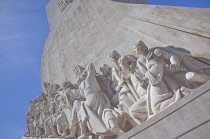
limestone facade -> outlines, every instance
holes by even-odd
[[[60,138],[70,139],[77,138],[82,139],[101,138],[105,139],[124,138],[190,138],[188,137],[208,138],[209,135],[207,131],[209,123],[209,108],[210,52],[210,24],[209,9],[149,5],[146,1],[128,0],[62,0],[59,4],[57,0],[51,0],[46,8],[50,31],[43,50],[41,72],[43,92],[36,98],[30,101],[31,105],[28,112],[26,121],[28,130],[23,138]],[[198,132],[202,132],[202,135],[197,135]]]
[[[113,49],[117,50],[120,54],[127,54],[128,51],[131,52],[134,45],[138,40],[143,40],[150,48],[152,47],[172,45],[186,49],[190,51],[192,55],[206,58],[210,58],[210,51],[209,47],[210,41],[210,28],[209,9],[180,7],[160,6],[144,4],[124,3],[108,0],[77,0],[73,1],[67,6],[63,12],[59,12],[59,9],[57,5],[57,0],[51,0],[46,8],[50,28],[50,32],[45,44],[42,57],[41,74],[42,79],[44,82],[48,82],[61,84],[63,80],[68,80],[73,78],[73,68],[78,64],[85,66],[91,62],[95,65],[97,70],[102,63],[109,64],[108,55]]]

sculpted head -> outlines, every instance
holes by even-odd
[[[146,55],[148,51],[148,48],[144,42],[140,40],[134,47],[134,52],[138,55],[142,54],[140,55]]]
[[[56,93],[54,97],[54,99],[55,103],[60,104],[61,100],[61,95],[58,93]]]
[[[48,102],[47,100],[43,100],[43,105],[46,106],[47,106]]]
[[[83,72],[85,69],[85,68],[79,65],[77,65],[73,71],[73,72],[75,76],[76,77],[80,76]]]
[[[101,71],[103,75],[107,75],[109,73],[111,68],[106,64],[104,64],[100,66],[100,71]]]
[[[71,82],[67,81],[66,81],[62,83],[62,87],[65,89],[70,88],[74,86]]]
[[[39,95],[37,99],[39,100],[37,101],[42,101],[44,98],[42,94],[40,95]]]
[[[84,74],[85,68],[79,65],[78,64],[74,70],[73,71],[76,79],[77,81],[78,86],[81,82],[82,81],[85,79],[85,75]]]
[[[49,83],[44,83],[45,87],[47,91],[51,89],[50,88],[51,84]]]
[[[53,101],[52,102],[51,100],[50,105],[49,111],[52,116],[55,112],[55,105]]]
[[[32,99],[34,100],[30,100],[30,104],[34,105],[39,102],[38,101],[37,99],[36,99]]]
[[[121,68],[125,73],[129,73],[131,71],[131,67],[132,61],[128,56],[123,56],[119,59],[118,63],[119,62]]]
[[[115,50],[114,50],[108,55],[110,55],[110,59],[113,61],[118,61],[118,59],[122,56]]]
[[[30,100],[29,102],[30,104],[34,104],[34,100]]]

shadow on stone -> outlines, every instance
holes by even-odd
[[[145,0],[112,0],[112,1],[124,3],[138,4],[150,4]]]

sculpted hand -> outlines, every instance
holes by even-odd
[[[121,86],[117,86],[116,89],[117,92],[120,92],[121,88]]]
[[[181,66],[178,66],[174,64],[170,64],[169,66],[167,63],[166,67],[172,72],[178,72],[186,70],[185,67]]]
[[[177,65],[173,64],[171,64],[170,63],[169,68],[172,72],[176,72],[178,68]]]
[[[135,72],[133,74],[137,77],[142,80],[146,80],[148,78],[143,75],[139,74]]]

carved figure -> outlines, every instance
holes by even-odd
[[[52,134],[49,136],[48,135],[49,138],[58,137],[59,136],[57,132],[57,128],[56,125],[57,127],[56,118],[57,116],[59,111],[56,113],[57,110],[54,101],[53,103],[53,99],[50,103],[50,109],[49,107],[50,115],[48,121],[48,123],[47,123],[49,126]]]
[[[35,129],[35,135],[36,137],[40,137],[42,134],[42,119],[41,115],[42,117],[41,112],[41,97],[38,97],[37,99],[38,101],[35,105],[34,113],[35,117],[34,123]]]
[[[60,103],[58,111],[59,111],[58,114],[57,119],[56,117],[57,128],[58,134],[61,136],[58,138],[63,138],[67,136],[68,134],[69,136],[69,128],[70,124],[68,119],[70,118],[70,115],[66,114],[70,112],[65,112],[68,110],[66,102],[64,98],[61,98],[61,103]]]
[[[77,65],[73,72],[76,78],[76,85],[68,81],[63,82],[61,86],[55,83],[51,83],[43,82],[45,91],[35,99],[30,101],[31,105],[27,114],[26,125],[27,131],[23,136],[30,137],[35,137],[62,138],[69,139],[76,138],[80,139],[93,138],[115,138],[120,135],[150,118],[188,94],[194,89],[206,82],[210,79],[210,66],[198,60],[194,57],[173,46],[163,47],[148,48],[143,41],[139,41],[134,47],[134,50],[138,56],[138,58],[132,55],[126,55],[122,56],[114,49],[110,54],[110,59],[114,63],[114,67],[104,64],[100,66],[101,74],[97,73],[93,64],[89,64],[86,68]],[[62,10],[72,0],[62,0],[60,4]]]
[[[143,55],[139,57],[138,62],[138,66],[145,69],[145,73],[143,75],[138,76],[142,79],[140,80],[144,80],[148,79],[149,84],[148,89],[148,99],[149,115],[154,115],[158,113],[162,110],[167,107],[171,104],[175,102],[179,99],[181,98],[180,86],[172,79],[164,75],[164,69],[162,64],[156,60],[154,59],[149,59]]]
[[[124,133],[118,126],[116,121],[117,121],[116,117],[113,114],[111,108],[110,102],[106,95],[102,93],[99,85],[96,79],[96,72],[94,67],[93,64],[91,64],[87,66],[87,67],[84,71],[80,78],[77,79],[81,81],[79,85],[81,93],[85,96],[86,100],[86,101],[81,104],[81,115],[83,123],[87,126],[90,132],[93,133],[104,136],[109,135],[107,136],[112,135],[108,132],[111,132],[115,134],[120,135]]]
[[[25,136],[33,136],[31,137],[35,136],[35,131],[34,126],[33,122],[34,124],[34,116],[35,102],[36,104],[35,100],[31,100],[30,102],[31,106],[30,105],[29,110],[27,114],[26,125],[26,126],[28,130],[25,134]]]
[[[141,80],[136,74],[137,70],[139,70],[136,66],[136,61],[135,61],[129,56],[124,56],[122,57],[121,57],[119,61],[120,61],[120,65],[123,72],[123,78],[124,78],[129,81],[133,88],[136,94],[139,98],[129,107],[129,114],[132,118],[137,124],[140,124],[148,118],[148,114],[147,99],[147,91],[148,81],[145,80]]]
[[[199,61],[189,54],[183,52],[176,48],[172,46],[167,47],[165,48],[161,47],[157,47],[150,49],[148,49],[148,48],[143,41],[139,41],[134,47],[134,51],[139,55],[140,54],[145,56],[150,59],[154,59],[161,60],[161,62],[165,64],[164,67],[165,73],[170,72],[172,72],[172,78],[176,79],[182,86],[190,88],[195,88],[206,82],[210,79],[209,72],[210,66],[200,61]],[[167,67],[169,70],[171,71],[167,71]]]
[[[100,70],[102,73],[102,75],[97,75],[96,78],[102,91],[102,92],[106,94],[110,101],[113,106],[116,106],[119,102],[117,97],[114,97],[116,93],[116,87],[115,82],[112,81],[112,71],[110,67],[108,65],[104,64],[100,66]]]
[[[112,69],[112,80],[116,82],[116,88],[117,94],[115,95],[118,95],[119,103],[118,107],[124,111],[127,112],[131,105],[137,101],[131,92],[130,87],[129,89],[130,83],[128,81],[123,79],[122,70],[119,63],[119,60],[121,56],[116,50],[115,50],[110,53],[110,58],[114,63],[115,66]]]
[[[64,82],[63,85],[65,89],[66,97],[66,99],[69,103],[69,105],[68,105],[71,110],[71,115],[67,118],[69,118],[70,128],[69,126],[70,131],[70,135],[65,138],[73,138],[75,137],[77,133],[77,132],[75,131],[80,130],[80,136],[77,138],[81,138],[86,135],[86,129],[82,123],[82,121],[80,117],[80,112],[81,102],[85,101],[85,99],[81,96],[80,92],[77,87],[70,82],[66,81],[68,82]]]

